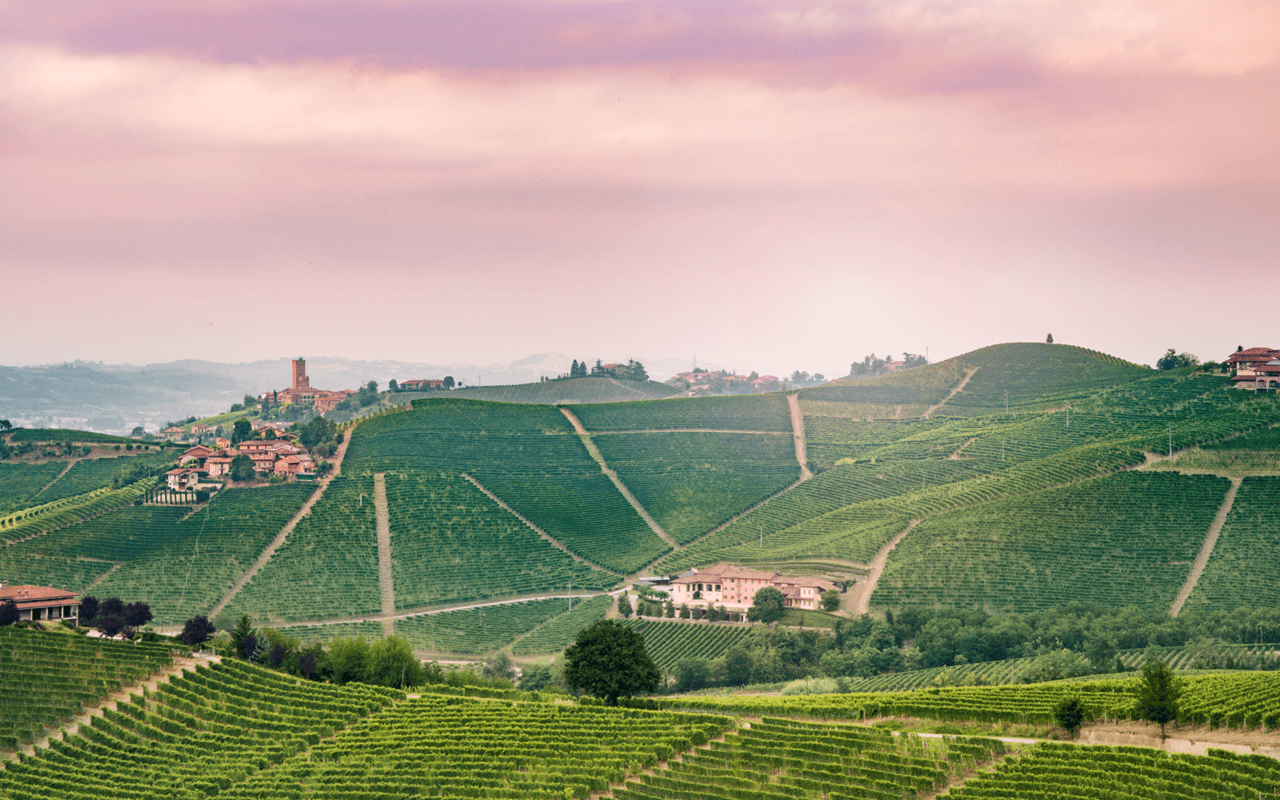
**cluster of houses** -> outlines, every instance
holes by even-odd
[[[1246,349],[1239,349],[1226,359],[1226,364],[1233,370],[1232,383],[1237,388],[1266,391],[1280,388],[1280,349],[1261,347],[1253,347]]]
[[[776,376],[770,375],[761,376],[734,374],[726,370],[712,371],[696,370],[679,373],[667,381],[668,385],[677,383],[686,387],[683,392],[688,396],[701,396],[711,394],[735,394],[760,393],[779,390],[782,386],[782,380]]]
[[[732,565],[720,564],[699,571],[695,569],[670,581],[670,597],[673,605],[706,606],[715,605],[732,610],[745,611],[751,608],[757,592],[766,587],[776,588],[782,593],[787,607],[805,610],[818,610],[822,592],[838,588],[832,583],[824,579],[812,577],[783,576],[776,572],[746,569]]]
[[[276,438],[246,440],[233,448],[231,440],[217,437],[215,448],[197,445],[186,450],[179,461],[179,468],[166,472],[167,484],[171,490],[184,491],[195,488],[202,471],[212,478],[229,475],[232,462],[237,455],[245,455],[252,461],[255,472],[263,476],[277,475],[291,481],[300,477],[313,477],[315,473],[314,460],[293,434],[287,432],[277,423],[263,423],[255,426],[255,430],[271,429]]]

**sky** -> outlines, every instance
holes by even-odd
[[[1056,339],[1151,365],[1169,347],[1219,361],[1238,346],[1280,346],[1272,299],[1280,265],[1280,3],[1270,0],[853,0],[848,2],[577,0],[208,0],[0,0],[0,278],[4,286],[0,362],[12,367],[75,360],[151,363],[191,357],[232,363],[294,355],[496,365],[547,351],[592,360],[682,358],[747,371],[841,375],[866,354],[925,353],[935,361],[998,342]]]

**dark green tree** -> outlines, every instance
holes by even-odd
[[[339,684],[355,681],[363,681],[366,675],[369,647],[365,639],[362,636],[348,639],[336,639],[331,643],[324,660],[324,669],[333,682]]]
[[[20,613],[15,602],[9,598],[0,603],[0,626],[12,625],[20,620]]]
[[[445,389],[450,389],[454,388],[455,384],[455,379],[451,376],[445,376],[442,382]]]
[[[725,654],[725,682],[732,686],[737,686],[745,684],[750,680],[754,666],[754,661],[750,652],[740,645],[732,648]]]
[[[1054,341],[1052,333],[1049,333],[1046,338],[1046,343],[1051,344],[1055,343],[1054,342]]]
[[[632,605],[629,596],[623,595],[618,596],[618,612],[621,617],[628,618],[632,615],[633,611]]]
[[[237,653],[241,652],[242,646],[246,640],[254,635],[254,631],[251,619],[248,614],[244,614],[229,632],[229,636],[233,650]]]
[[[786,607],[785,598],[779,589],[771,586],[767,586],[756,592],[752,606],[748,611],[747,616],[749,620],[763,622],[767,624],[778,621],[783,616]]]
[[[1085,717],[1085,708],[1083,702],[1077,697],[1062,697],[1055,706],[1053,712],[1055,719],[1060,726],[1067,730],[1072,739],[1076,738],[1078,731],[1083,724]]]
[[[402,689],[422,683],[422,670],[421,665],[413,653],[412,648],[406,640],[397,636],[391,636],[373,643],[369,648],[366,659],[365,682],[383,686]]]
[[[830,612],[834,612],[838,610],[840,602],[840,593],[837,589],[833,589],[822,592],[820,596],[822,608],[826,611]]]
[[[710,680],[710,668],[705,660],[696,658],[689,658],[681,661],[677,664],[675,670],[677,691],[693,691],[704,688]]]
[[[181,634],[182,640],[189,645],[198,646],[208,641],[216,632],[216,628],[205,615],[200,615],[187,620]]]
[[[87,625],[91,624],[97,615],[99,607],[99,600],[93,596],[86,596],[81,599],[79,607],[79,615],[78,620],[80,624]]]
[[[244,441],[252,435],[252,425],[247,418],[236,419],[233,425],[232,442],[234,444]]]
[[[617,705],[617,698],[657,690],[661,680],[661,674],[645,649],[643,637],[631,628],[611,619],[604,619],[581,631],[576,640],[565,652],[565,682],[570,689],[605,699],[609,705]]]
[[[140,601],[127,604],[124,609],[125,620],[128,627],[135,630],[153,619],[153,615],[148,603]]]
[[[396,379],[390,379],[388,385],[388,389],[393,392],[398,391],[398,383]]]
[[[233,481],[243,481],[252,480],[255,475],[253,460],[247,455],[242,453],[235,456],[230,463],[229,475]]]
[[[1166,737],[1166,725],[1177,718],[1179,701],[1182,689],[1181,682],[1164,662],[1152,659],[1144,665],[1142,679],[1136,690],[1137,694],[1135,713],[1140,718],[1160,725],[1162,743]]]

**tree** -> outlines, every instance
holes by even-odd
[[[9,598],[0,603],[0,626],[12,625],[20,620],[20,613],[15,602]]]
[[[745,684],[750,680],[754,667],[754,660],[750,652],[740,645],[736,645],[727,652],[724,659],[725,667],[725,682],[732,686],[737,686]]]
[[[1054,342],[1054,341],[1052,333],[1049,333],[1046,338],[1046,343],[1051,344],[1055,343]]]
[[[91,624],[97,615],[99,607],[99,602],[97,598],[93,596],[85,596],[80,600],[79,615],[79,622],[86,625]]]
[[[246,454],[241,453],[235,456],[230,463],[229,476],[233,481],[243,481],[252,480],[255,475],[254,467],[252,459]]]
[[[621,617],[628,618],[631,616],[633,611],[630,599],[626,594],[623,594],[618,597],[618,612]]]
[[[710,677],[710,670],[706,660],[695,658],[680,660],[675,669],[676,679],[676,689],[683,692],[694,691],[704,688],[708,684]]]
[[[210,639],[216,631],[215,627],[204,614],[188,619],[185,623],[181,635],[182,640],[189,645],[194,646],[202,645]]]
[[[1185,367],[1190,367],[1197,366],[1200,362],[1198,357],[1187,352],[1177,354],[1173,348],[1169,348],[1164,356],[1157,361],[1157,368],[1161,370],[1168,370]]]
[[[1162,743],[1166,737],[1166,724],[1177,719],[1178,705],[1182,689],[1181,682],[1164,662],[1152,658],[1144,665],[1142,679],[1137,688],[1137,702],[1135,706],[1135,712],[1140,718],[1160,725]]]
[[[329,651],[325,655],[325,670],[333,682],[339,684],[355,681],[363,681],[365,677],[369,646],[363,636],[347,639],[335,639],[330,645]]]
[[[390,379],[388,385],[388,389],[393,392],[398,391],[398,382],[394,379]]]
[[[548,665],[543,664],[529,667],[523,672],[518,686],[522,691],[533,692],[541,690],[552,684],[552,672]]]
[[[661,679],[661,674],[646,651],[643,637],[630,627],[610,619],[604,619],[581,631],[573,644],[564,652],[566,684],[571,690],[585,692],[604,699],[612,706],[617,704],[618,697],[657,690]]]
[[[11,420],[5,419],[0,419],[0,430],[8,430],[12,428]]]
[[[144,436],[146,432],[144,427],[142,425],[138,425],[133,428],[130,434],[131,437],[139,437]]]
[[[109,598],[100,602],[95,619],[95,627],[106,636],[114,636],[120,633],[127,625],[127,621],[124,603],[118,598]]]
[[[825,611],[834,612],[838,610],[840,602],[840,592],[834,588],[821,593],[820,598],[822,607]]]
[[[451,376],[445,376],[442,382],[445,389],[452,389],[455,385],[455,379]]]
[[[254,630],[249,615],[243,614],[229,633],[229,637],[233,650],[240,652],[243,642],[254,634]]]
[[[236,419],[233,425],[232,443],[236,444],[249,438],[252,434],[252,425],[247,418]]]
[[[153,619],[153,615],[149,607],[149,603],[139,601],[127,604],[124,609],[124,615],[127,626],[135,630]]]
[[[1067,730],[1073,740],[1075,739],[1079,729],[1083,724],[1085,716],[1085,708],[1083,702],[1077,697],[1062,697],[1055,706],[1053,712],[1055,719],[1060,726]]]
[[[397,636],[391,636],[376,642],[369,647],[366,659],[365,682],[400,689],[422,683],[422,669],[409,644],[405,639]]]
[[[752,606],[747,615],[749,620],[763,622],[767,624],[775,622],[781,618],[785,610],[785,597],[776,587],[767,586],[756,592]]]

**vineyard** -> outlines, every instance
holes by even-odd
[[[9,544],[63,529],[126,507],[142,499],[157,483],[159,479],[145,479],[119,489],[100,488],[91,492],[21,509],[0,519],[0,539]]]
[[[29,742],[106,697],[110,693],[172,665],[173,661],[169,646],[126,643],[90,639],[71,634],[49,635],[22,629],[0,628],[0,748],[17,748],[20,742]]]
[[[14,510],[28,505],[37,494],[66,468],[65,464],[57,462],[46,462],[42,463],[0,463],[0,515],[5,515]]]
[[[832,800],[859,798],[895,799],[936,791],[968,769],[986,764],[1005,753],[1004,745],[996,740],[954,738],[930,740],[910,736],[900,737],[885,731],[764,718],[729,735],[650,775],[645,775],[613,794],[617,800],[715,798],[826,798]]]
[[[486,606],[407,617],[395,621],[395,634],[404,638],[417,650],[436,653],[450,653],[474,655],[488,654],[508,646],[522,635],[534,630],[548,621],[566,614],[569,610],[569,601],[565,599],[545,599],[523,602]],[[574,600],[575,612],[588,601],[586,597]]]
[[[125,476],[139,468],[150,468],[154,475],[160,475],[168,465],[173,464],[173,457],[165,454],[111,458],[83,459],[76,462],[37,498],[43,503],[85,493],[106,486],[111,486],[118,476]]]
[[[1003,760],[992,773],[985,772],[940,796],[945,798],[986,799],[1041,796],[1047,786],[1053,786],[1054,796],[1148,800],[1185,799],[1189,800],[1238,798],[1244,800],[1280,793],[1280,762],[1266,756],[1243,756],[1212,748],[1206,756],[1194,756],[1133,747],[1076,746],[1044,742],[1016,757]]]
[[[380,611],[376,525],[372,476],[349,477],[344,475],[334,479],[306,517],[300,521],[274,556],[244,587],[225,610],[233,619],[247,613],[255,620],[266,623],[313,620],[361,614],[374,614]]]
[[[512,648],[512,652],[517,655],[526,655],[558,653],[573,643],[579,632],[604,617],[615,602],[612,597],[605,595],[574,601],[573,609],[557,616],[542,624],[518,640]]]
[[[100,596],[148,602],[157,622],[172,624],[197,613],[207,613],[314,490],[314,484],[285,484],[271,487],[224,490],[197,513],[187,518],[191,509],[184,507],[131,506],[6,548],[3,555],[20,560],[25,558],[36,571],[68,559],[93,559],[91,573],[99,575],[113,564],[119,567],[93,589]],[[64,581],[60,585],[82,588],[85,583]]]
[[[455,473],[411,470],[388,474],[385,479],[389,509],[396,608],[410,608],[469,600],[545,592],[563,592],[570,584],[583,590],[610,588],[617,583],[617,577],[584,564],[550,544]]]
[[[785,395],[778,393],[766,394],[682,399],[666,401],[649,401],[575,406],[574,413],[590,432],[704,429],[732,431],[743,430],[792,433],[789,407]]]
[[[137,444],[133,439],[107,434],[68,429],[32,429],[18,428],[13,431],[9,439],[10,443],[33,442],[37,443],[112,444]]]
[[[1244,478],[1205,570],[1188,600],[1189,607],[1231,611],[1246,602],[1262,606],[1280,606],[1280,566],[1275,558],[1280,542],[1280,477],[1250,477]]]
[[[1168,608],[1184,580],[1230,483],[1224,478],[1129,472],[1077,485],[929,517],[898,546],[880,581],[874,600],[880,606],[902,606],[922,596],[946,597],[955,606],[1025,611],[1061,606],[1080,599],[1112,607],[1134,605],[1147,610]]]
[[[792,437],[781,435],[703,433],[601,434],[593,438],[608,464],[667,533],[678,542],[685,544],[745,509],[788,486],[799,477]]]
[[[641,618],[625,622],[643,635],[647,651],[659,668],[666,673],[672,673],[678,663],[686,659],[699,659],[710,660],[718,658],[736,645],[745,644],[752,634],[752,629],[736,625],[707,623],[664,622]]]
[[[303,683],[296,679],[239,662],[228,661],[209,667],[201,666],[161,684],[155,691],[137,695],[91,720],[66,741],[54,741],[36,757],[9,764],[0,773],[0,796],[19,798],[40,797],[149,799],[157,797],[191,799],[217,794],[259,772],[267,771],[341,729],[403,697],[403,693],[356,683],[338,687]]]
[[[545,382],[508,385],[461,387],[449,392],[449,397],[512,403],[553,404],[613,403],[667,398],[680,393],[676,390],[657,381],[637,382],[605,377],[587,377],[555,380]],[[400,392],[394,398],[428,399],[433,393],[418,393]]]

